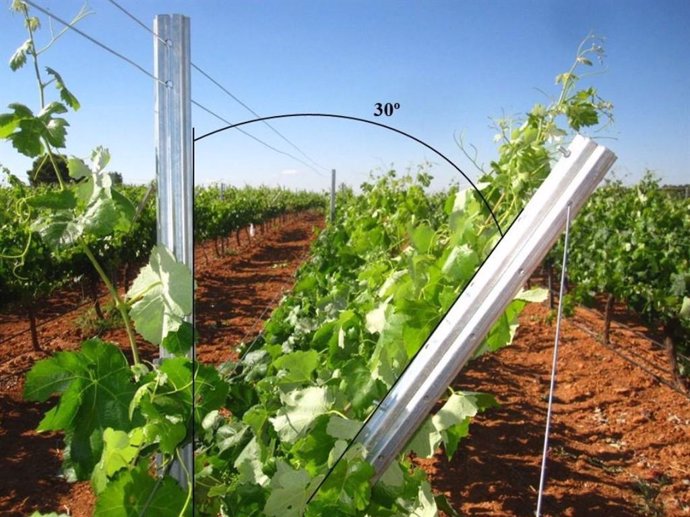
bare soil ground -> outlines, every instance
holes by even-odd
[[[557,375],[542,514],[556,516],[690,516],[690,400],[619,355],[628,357],[670,384],[672,380],[664,351],[629,331],[615,330],[611,351],[593,339],[591,330],[602,329],[601,317],[588,309],[577,308],[574,316],[562,322]],[[526,308],[513,345],[494,354],[484,356],[469,365],[456,381],[456,389],[492,392],[502,405],[477,417],[455,458],[449,462],[441,453],[431,460],[419,460],[432,475],[434,488],[447,495],[457,510],[464,515],[519,516],[535,515],[555,330],[549,311],[543,305],[533,304]]]
[[[690,515],[690,400],[657,379],[671,383],[664,352],[638,335],[618,329],[613,335],[613,350],[601,346],[592,334],[602,327],[600,316],[581,308],[563,323],[543,513],[552,516],[577,516]],[[535,303],[524,311],[514,345],[472,362],[456,381],[456,389],[493,392],[502,405],[477,417],[454,459],[449,462],[440,451],[432,460],[418,460],[432,476],[434,490],[447,494],[454,508],[464,515],[533,516],[536,502],[555,325],[548,309]],[[0,516],[28,515],[35,510],[68,512],[75,517],[86,517],[92,514],[93,500],[88,483],[69,484],[59,477],[61,437],[56,433],[37,433],[33,431],[48,406],[22,401],[23,376],[35,361],[56,350],[76,348],[83,337],[74,327],[75,313],[41,327],[41,339],[46,352],[32,352],[28,333],[3,341],[29,325],[22,314],[2,314],[0,322]],[[250,242],[243,232],[239,247],[232,238],[231,254],[216,258],[212,243],[196,249],[197,324],[201,338],[197,354],[202,361],[218,363],[233,357],[236,344],[253,339],[273,306],[294,281],[294,273],[308,251],[314,228],[322,224],[322,216],[308,213],[259,234]],[[80,303],[77,293],[63,293],[46,303],[39,318],[45,319]],[[125,343],[120,331],[110,331],[101,337]],[[622,359],[622,353],[646,369]],[[155,349],[147,349],[147,357],[155,356]]]

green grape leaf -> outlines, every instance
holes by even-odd
[[[450,456],[455,452],[459,439],[467,435],[467,428],[470,418],[474,417],[479,412],[497,405],[496,401],[491,395],[479,393],[465,392],[455,392],[448,399],[439,411],[432,417],[426,420],[411,440],[407,447],[418,455],[427,458],[432,456],[443,441],[446,446],[446,452]]]
[[[33,49],[33,44],[31,39],[27,39],[14,53],[11,57],[9,62],[10,70],[15,71],[25,65],[27,58],[27,54],[31,53]]]
[[[107,159],[94,158],[93,170],[89,169],[82,160],[73,157],[68,160],[68,168],[70,176],[83,181],[58,194],[40,196],[36,201],[40,206],[55,209],[52,213],[40,217],[31,225],[31,229],[39,233],[46,244],[57,249],[73,246],[82,236],[89,235],[99,238],[107,236],[116,231],[128,231],[136,209],[127,198],[112,188],[112,180],[110,175],[97,168],[107,163]],[[106,149],[98,148],[93,153],[94,157],[108,156]]]
[[[344,397],[351,403],[353,408],[358,411],[363,411],[370,407],[375,400],[381,400],[386,394],[386,385],[379,379],[373,378],[371,371],[362,358],[353,358],[342,366],[342,379],[339,386],[338,395]]]
[[[82,159],[72,156],[67,160],[69,175],[73,178],[78,180],[84,178],[91,178],[92,172]],[[84,184],[89,188],[80,190],[81,195],[80,196],[83,201],[88,202],[93,191],[93,183]]]
[[[163,339],[161,345],[169,352],[175,355],[184,355],[192,348],[194,337],[194,328],[189,322],[183,321],[177,330],[168,333]]]
[[[79,352],[58,352],[53,357],[37,362],[27,375],[24,392],[25,399],[35,401],[44,401],[53,393],[61,394],[58,404],[46,413],[38,427],[38,431],[65,430],[66,441],[70,448],[70,460],[79,479],[87,478],[100,458],[103,446],[102,433],[108,427],[128,431],[132,426],[127,410],[137,385],[131,382],[131,372],[126,359],[118,347],[95,338],[84,342]]]
[[[24,118],[18,121],[17,129],[7,137],[11,142],[13,146],[17,151],[26,156],[33,158],[44,153],[44,147],[41,141],[41,137],[45,127],[38,118]]]
[[[162,452],[172,454],[186,437],[192,412],[192,365],[190,359],[183,357],[165,358],[161,363],[154,382],[158,387],[146,391],[139,401],[139,406],[146,419],[144,427],[144,433],[147,443],[159,443]]]
[[[94,516],[101,517],[165,517],[175,516],[191,517],[193,512],[187,495],[173,478],[166,476],[159,480],[152,478],[147,471],[147,465],[142,465],[130,471],[122,471],[114,481],[110,482],[97,499]]]
[[[410,517],[438,517],[438,508],[430,486],[427,481],[423,481],[419,489],[418,498],[418,505],[410,515]]]
[[[404,342],[403,331],[409,320],[409,316],[396,312],[390,305],[386,312],[386,317],[384,327],[380,334],[375,348],[371,358],[371,370],[374,378],[380,379],[389,386],[395,382],[400,371],[406,364],[408,357],[405,348],[399,345]]]
[[[276,416],[269,419],[282,441],[290,443],[294,443],[311,424],[316,417],[327,412],[332,407],[332,398],[325,387],[309,387],[304,389],[297,389],[285,394],[280,394],[283,405],[278,411]]]
[[[407,450],[412,451],[418,456],[426,458],[432,457],[442,440],[440,432],[434,427],[430,418],[427,418],[417,431],[407,446]]]
[[[352,420],[344,418],[338,415],[332,415],[329,420],[326,431],[331,437],[347,440],[352,439],[359,431],[362,425],[362,423],[356,420]]]
[[[240,483],[251,483],[266,487],[270,479],[263,471],[263,467],[264,461],[262,461],[261,450],[257,442],[256,438],[253,438],[246,446],[238,456],[234,463],[235,468],[238,470]]]
[[[515,297],[514,299],[532,303],[539,303],[543,302],[547,299],[548,295],[548,289],[544,288],[531,288],[533,289],[526,290],[522,289]]]
[[[318,365],[318,360],[319,354],[314,350],[298,351],[283,355],[273,361],[273,366],[278,369],[281,370],[278,375],[278,382],[282,384],[287,383],[298,383],[310,381],[313,373]]]
[[[681,308],[679,312],[679,316],[682,318],[690,319],[690,297],[684,297],[683,299]]]
[[[66,129],[69,125],[65,119],[61,118],[50,118],[45,124],[45,130],[44,135],[49,144],[55,148],[64,148],[66,145],[66,139],[67,131]]]
[[[305,470],[295,470],[283,460],[277,459],[277,469],[270,481],[269,487],[271,491],[263,511],[267,517],[302,517],[306,508],[307,501],[320,481],[319,477],[312,479]]]
[[[57,249],[73,246],[76,242],[84,233],[84,225],[82,220],[75,218],[73,212],[68,210],[58,210],[50,215],[38,217],[31,225],[31,230],[39,233],[43,241],[50,246]]]
[[[330,416],[325,413],[315,418],[307,433],[296,441],[290,450],[292,457],[297,461],[300,466],[304,468],[312,475],[316,475],[319,471],[329,460],[334,445],[336,440],[326,432],[326,430]]]
[[[410,239],[415,249],[421,253],[428,253],[431,246],[432,246],[435,233],[433,229],[428,224],[423,224],[416,227],[410,231]]]
[[[77,204],[77,199],[74,190],[62,190],[60,191],[48,191],[31,197],[26,200],[28,205],[37,208],[44,208],[56,210],[67,210],[76,208]]]
[[[354,515],[366,508],[371,496],[371,485],[370,480],[374,473],[373,467],[362,458],[364,450],[360,447],[355,446],[346,453],[335,466],[319,491],[317,497],[319,503],[330,506],[343,508],[347,514]]]
[[[100,146],[92,151],[91,156],[91,169],[94,173],[98,173],[102,172],[109,162],[111,157],[109,151],[105,148]]]
[[[144,442],[144,434],[142,428],[135,428],[128,433],[110,428],[106,428],[103,434],[103,441],[104,445],[102,455],[92,474],[91,481],[95,491],[98,494],[104,490],[109,480],[120,470],[132,464],[138,456],[140,449]]]
[[[443,275],[450,281],[455,283],[464,282],[472,276],[477,268],[480,262],[478,254],[471,248],[467,244],[453,246],[447,256],[446,259],[441,267]]]
[[[194,384],[194,409],[196,422],[201,422],[203,416],[224,406],[229,392],[229,385],[220,376],[217,369],[212,366],[197,363]]]
[[[184,322],[183,318],[192,312],[193,293],[193,283],[191,273],[186,265],[177,261],[168,249],[160,244],[153,248],[150,257],[149,264],[142,268],[127,294],[127,298],[131,301],[130,316],[133,320],[137,331],[148,341],[155,344],[160,344],[170,332],[176,332]]]
[[[15,131],[19,124],[22,119],[14,114],[10,113],[4,113],[0,115],[0,138],[5,139]]]
[[[371,333],[381,333],[385,327],[386,319],[386,310],[391,299],[389,298],[374,309],[368,312],[365,317],[366,329]]]
[[[389,487],[394,488],[398,488],[403,487],[404,481],[404,475],[402,470],[399,464],[393,461],[389,466],[384,472],[381,476],[380,482]]]
[[[62,100],[75,111],[79,110],[80,104],[74,95],[67,89],[61,76],[58,72],[53,69],[49,67],[45,67],[48,74],[54,77],[56,89],[57,89],[59,93]]]

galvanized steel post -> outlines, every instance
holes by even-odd
[[[357,439],[367,450],[367,459],[375,468],[374,480],[381,476],[391,462],[402,450],[463,366],[480,346],[492,326],[551,248],[565,226],[566,212],[570,208],[574,217],[616,159],[612,152],[588,139],[577,135],[570,147],[567,156],[561,159],[451,308],[397,382],[368,420]]]
[[[191,100],[190,20],[187,16],[175,15],[157,15],[154,19],[154,62],[155,75],[160,81],[156,84],[155,107],[155,130],[157,193],[157,241],[171,250],[177,259],[193,270],[193,194]],[[182,455],[184,466],[177,462],[172,466],[171,474],[185,487],[188,481],[186,472],[190,473],[193,466],[193,446],[189,445],[184,448]],[[161,346],[160,359],[170,356]],[[195,354],[192,348],[191,357]]]

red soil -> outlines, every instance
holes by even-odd
[[[599,332],[601,317],[580,308],[563,323],[543,514],[573,516],[690,515],[690,400],[602,345],[580,325]],[[548,310],[534,303],[524,311],[514,345],[494,354],[485,356],[471,363],[456,381],[456,389],[493,392],[502,406],[478,416],[452,462],[439,453],[432,460],[416,460],[431,473],[434,490],[447,494],[454,508],[466,515],[533,515],[536,505],[554,329]],[[307,213],[259,234],[250,242],[243,231],[239,247],[231,238],[231,254],[216,258],[212,243],[196,249],[196,304],[197,324],[201,338],[197,354],[202,361],[218,363],[234,357],[234,349],[241,341],[249,342],[259,331],[272,306],[293,283],[295,271],[305,256],[315,226],[322,226],[322,216]],[[56,433],[34,433],[34,429],[48,406],[22,401],[23,374],[45,353],[32,351],[27,332],[0,344],[0,516],[24,516],[36,510],[67,512],[76,517],[91,516],[93,499],[87,482],[71,485],[59,477],[61,437]],[[612,335],[614,350],[635,359],[662,379],[672,383],[664,353],[647,340],[618,329]],[[82,336],[74,329],[74,314],[41,327],[41,340],[46,351],[76,348]],[[39,320],[79,303],[78,294],[63,294],[46,303]],[[28,325],[22,314],[0,315],[0,336],[10,336]],[[125,343],[120,330],[102,336]],[[149,348],[146,356],[154,357],[156,350]]]

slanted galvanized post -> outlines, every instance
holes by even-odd
[[[336,208],[335,204],[336,190],[336,170],[332,168],[331,175],[331,181],[330,204],[330,222],[332,225],[335,221],[335,212]]]
[[[193,232],[192,221],[193,199],[191,98],[190,21],[188,16],[176,15],[159,15],[154,18],[154,60],[155,74],[159,81],[156,86],[155,107],[156,172],[158,185],[157,194],[157,241],[171,250],[177,259],[193,270]],[[185,488],[189,481],[185,472],[191,472],[193,464],[193,446],[188,444],[182,452],[183,466],[176,461],[170,472]],[[160,359],[170,356],[161,346]],[[188,295],[193,298],[193,291]],[[193,348],[189,355],[194,355]]]
[[[561,159],[451,308],[414,359],[359,433],[357,441],[365,447],[368,460],[374,467],[377,480],[418,429],[440,397],[481,344],[493,324],[552,247],[565,225],[568,206],[574,217],[613,163],[616,157],[612,152],[588,139],[577,135],[570,147],[567,156]]]

